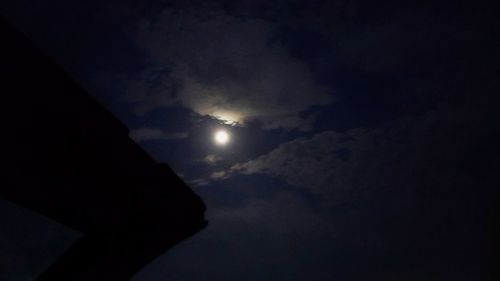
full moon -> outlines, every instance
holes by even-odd
[[[223,130],[218,130],[214,135],[214,139],[216,143],[220,145],[224,145],[228,143],[230,138],[230,136],[227,131]]]

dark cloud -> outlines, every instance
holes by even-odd
[[[166,9],[153,20],[143,22],[136,34],[137,45],[149,54],[154,64],[168,66],[171,70],[166,74],[155,74],[156,83],[154,87],[134,82],[132,90],[134,99],[141,109],[178,103],[201,115],[208,115],[227,122],[243,123],[247,121],[260,121],[263,127],[268,129],[281,128],[309,130],[311,126],[313,116],[304,117],[300,114],[314,106],[328,105],[332,100],[332,96],[327,93],[327,89],[315,83],[313,75],[305,64],[289,55],[285,48],[278,44],[271,44],[271,40],[277,28],[272,22],[256,19],[242,19],[232,16],[218,9],[199,12],[195,10],[172,10]]]
[[[312,276],[330,275],[335,269],[326,267],[321,260],[326,258],[325,251],[320,248],[325,241],[331,241],[335,236],[336,230],[325,217],[319,216],[306,200],[298,193],[284,191],[276,193],[273,197],[252,198],[246,204],[230,207],[210,206],[208,213],[208,218],[211,222],[205,231],[193,238],[190,242],[175,248],[169,255],[176,258],[159,260],[136,277],[137,280],[156,280],[159,272],[162,278],[186,280],[232,280],[236,279],[245,281],[256,280],[293,280],[297,275],[308,274]],[[314,280],[329,280],[322,278],[315,278]],[[192,271],[193,267],[200,270]],[[188,271],[192,274],[182,274]]]
[[[135,114],[142,115],[146,114],[155,108],[172,106],[179,102],[177,95],[176,97],[177,87],[176,82],[170,78],[168,69],[158,67],[154,68],[146,69],[134,77],[129,77],[127,78],[121,77],[117,79],[123,80],[127,79],[127,85],[125,89],[125,95],[121,98],[125,101],[135,104],[134,112]],[[109,74],[107,78],[109,80]]]
[[[317,213],[303,197],[298,193],[282,191],[278,193],[271,198],[257,198],[238,208],[215,208],[211,214],[212,218],[219,223],[228,224],[235,224],[235,223],[247,225],[253,228],[262,228],[273,233],[273,235],[283,236],[295,235],[297,239],[306,239],[304,238],[313,239],[322,236],[331,239],[335,233],[334,227],[326,220],[322,217],[317,215]]]
[[[129,134],[132,139],[137,142],[142,142],[152,140],[164,140],[181,139],[185,139],[190,135],[186,132],[174,133],[167,133],[162,130],[158,128],[151,128],[145,127],[139,129],[131,130]]]

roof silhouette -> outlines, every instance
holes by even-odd
[[[60,68],[25,38],[5,22],[0,20],[1,39],[0,54],[1,83],[0,124],[3,131],[0,146],[2,157],[0,195],[13,202],[44,215],[62,224],[82,232],[84,236],[77,242],[36,280],[127,280],[148,263],[174,245],[194,234],[207,225],[204,215],[205,206],[200,198],[165,164],[158,163],[128,137],[129,129],[92,98]]]

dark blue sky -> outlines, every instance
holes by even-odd
[[[0,3],[1,13],[23,32],[131,129],[131,136],[158,161],[167,162],[207,202],[209,227],[144,268],[135,280],[176,280],[180,281],[227,280],[361,280],[494,280],[492,268],[494,213],[498,181],[499,121],[493,96],[497,88],[495,58],[495,21],[491,9],[479,2],[472,4],[450,4],[398,1],[166,1],[41,1],[17,0]],[[79,234],[5,202],[1,202],[0,221],[13,230],[0,233],[1,259],[6,266],[0,269],[1,280],[31,280]],[[232,136],[229,145],[219,146],[213,142],[213,132],[224,127]]]

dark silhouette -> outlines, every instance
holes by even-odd
[[[0,63],[1,75],[0,91],[2,99],[0,103],[1,124],[1,181],[0,194],[9,200],[42,214],[60,223],[84,233],[83,238],[78,241],[37,279],[42,280],[126,280],[163,252],[206,226],[204,215],[205,207],[203,203],[167,165],[157,163],[128,137],[128,129],[95,101],[57,66],[22,36],[2,20],[1,25]]]

